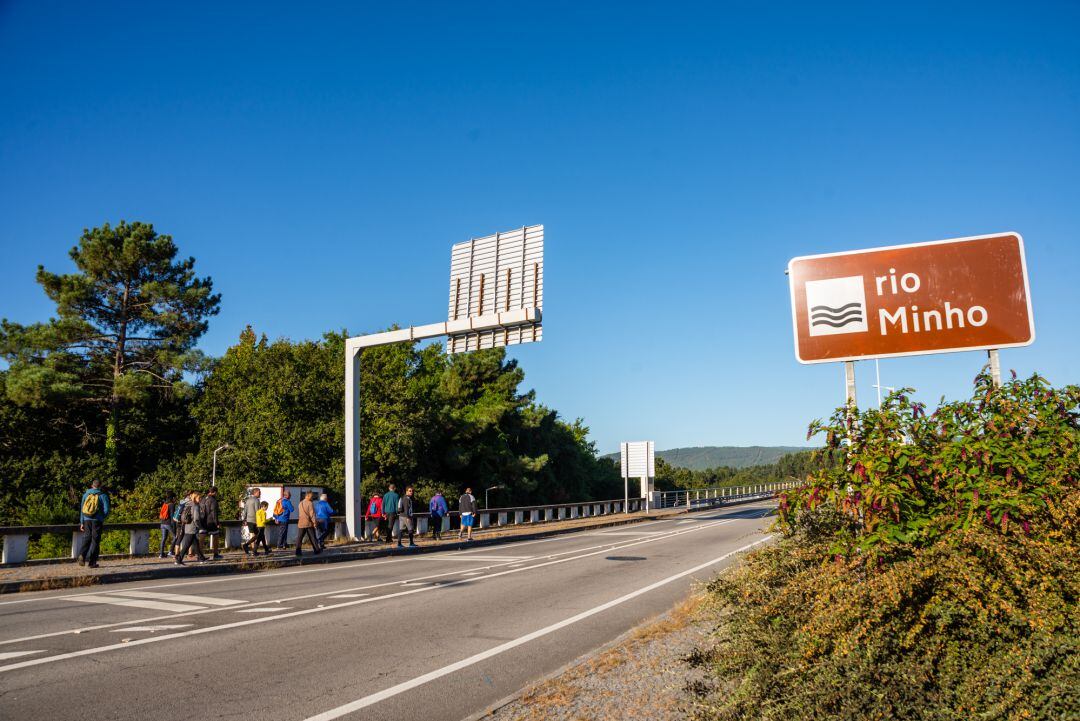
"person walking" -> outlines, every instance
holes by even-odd
[[[259,544],[262,544],[266,556],[271,555],[271,550],[268,544],[265,536],[267,521],[267,513],[269,506],[268,502],[262,501],[259,505],[256,515],[256,532],[252,542],[252,553],[257,557]],[[245,547],[245,554],[248,549]]]
[[[317,533],[317,540],[320,547],[324,545],[326,539],[330,534],[332,530],[332,517],[334,512],[328,501],[328,497],[326,493],[322,493],[314,505]]]
[[[466,540],[471,541],[472,531],[475,522],[476,512],[476,500],[471,491],[471,487],[467,487],[463,495],[461,495],[458,502],[461,521],[461,526],[459,530],[459,539],[461,539],[463,534],[466,534]]]
[[[386,543],[392,543],[394,532],[394,526],[398,519],[398,506],[400,497],[394,484],[389,484],[387,493],[383,495],[382,502],[383,512],[386,519]],[[398,535],[400,540],[400,529]]]
[[[316,519],[313,499],[313,492],[308,491],[305,495],[304,499],[300,501],[298,508],[298,517],[295,555],[299,557],[302,553],[301,548],[306,535],[315,554],[319,554],[322,550],[315,534]]]
[[[273,516],[275,521],[281,528],[278,544],[278,549],[286,549],[288,539],[289,521],[295,509],[291,501],[291,492],[285,489],[275,505]]]
[[[175,510],[176,506],[174,495],[170,493],[167,495],[159,513],[159,527],[160,535],[159,558],[165,559],[172,554],[172,546],[176,545],[176,525],[173,519],[173,514]],[[168,546],[169,552],[165,553]]]
[[[208,562],[199,542],[199,534],[204,530],[201,505],[202,495],[197,492],[192,492],[189,501],[185,506],[181,518],[183,526],[183,541],[173,563],[184,566],[184,558],[190,549],[194,550],[200,564]]]
[[[373,542],[381,539],[381,531],[384,523],[385,517],[383,510],[383,505],[382,496],[375,494],[371,498],[365,516],[365,526],[369,528],[367,540]],[[372,528],[370,521],[375,521]]]
[[[219,543],[219,504],[216,487],[212,486],[202,499],[200,508],[205,532],[209,539],[208,546],[215,561],[221,558]]]
[[[441,540],[441,535],[443,520],[448,513],[448,505],[441,491],[436,493],[429,503],[429,522],[433,540]]]
[[[191,492],[189,491],[184,493],[175,506],[172,515],[173,526],[175,530],[172,543],[171,554],[176,558],[184,535],[183,530],[182,515],[186,506],[190,501]]]
[[[110,503],[108,494],[101,489],[101,484],[100,480],[93,480],[90,487],[83,494],[80,506],[80,529],[84,534],[78,556],[78,564],[81,566],[85,564],[92,568],[98,567],[100,543],[104,521],[111,511]]]
[[[245,555],[249,554],[251,546],[255,545],[258,534],[258,513],[264,505],[268,507],[269,503],[261,502],[261,489],[255,488],[250,490],[247,496],[241,501],[240,520],[245,524],[247,531],[247,540],[240,545]],[[266,513],[263,517],[263,537],[265,542]]]
[[[414,490],[412,486],[408,486],[405,490],[405,494],[400,497],[398,506],[400,521],[400,528],[398,538],[398,549],[403,547],[402,541],[406,533],[408,534],[409,544],[409,548],[416,547],[414,536],[416,524],[416,520],[414,514]]]

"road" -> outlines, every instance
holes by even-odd
[[[765,541],[771,504],[752,504],[612,528],[482,548],[197,579],[120,584],[87,589],[22,594],[0,600],[0,719],[162,719],[271,718],[276,721],[320,719],[461,719],[475,714],[677,603],[696,579],[706,579],[735,559],[734,552]]]

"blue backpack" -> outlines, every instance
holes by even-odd
[[[187,503],[187,501],[182,501],[177,503],[174,509],[172,516],[172,521],[179,523],[182,515],[183,510]]]

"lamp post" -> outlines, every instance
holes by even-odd
[[[216,487],[216,461],[218,452],[232,448],[229,443],[226,443],[214,450],[213,454],[212,469],[212,487]]]
[[[491,490],[502,489],[506,487],[501,484],[490,487],[485,490],[485,509],[490,508],[489,504],[488,495]]]

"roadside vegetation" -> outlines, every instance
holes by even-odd
[[[997,390],[985,374],[978,376],[971,400],[943,403],[932,413],[909,399],[910,388],[891,394],[881,409],[851,414],[840,408],[828,423],[812,423],[809,434],[825,437],[821,468],[780,499],[780,542],[751,555],[741,567],[714,580],[707,590],[720,619],[711,642],[690,657],[693,665],[708,672],[708,682],[696,685],[695,717],[720,720],[753,719],[1080,719],[1080,614],[1076,605],[1080,590],[1080,413],[1080,387],[1052,388],[1040,377],[1012,381]]]

